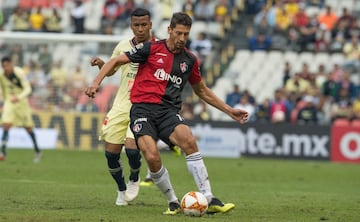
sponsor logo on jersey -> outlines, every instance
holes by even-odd
[[[182,63],[180,63],[180,69],[182,72],[183,73],[187,71],[188,69],[188,65],[184,62]]]
[[[142,128],[142,124],[135,124],[133,127],[133,131],[136,133],[140,131]]]
[[[169,81],[175,84],[180,85],[182,84],[182,78],[175,75],[171,75],[168,73],[166,73],[164,69],[157,69],[155,73],[154,74],[155,78],[157,78],[159,80],[165,81]]]
[[[163,64],[164,62],[162,58],[161,58],[157,60],[157,63]]]

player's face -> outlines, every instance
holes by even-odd
[[[7,74],[11,74],[13,71],[13,67],[11,63],[11,62],[4,61],[6,62],[2,62],[2,67],[6,75]]]
[[[188,39],[189,39],[190,27],[178,24],[173,28],[168,27],[169,39],[172,45],[173,43],[174,49],[175,50],[182,50],[185,46]]]
[[[152,24],[148,15],[144,16],[133,16],[131,19],[131,28],[136,38],[137,42],[140,42],[149,41],[151,37],[150,32],[151,27],[152,29]]]

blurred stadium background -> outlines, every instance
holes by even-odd
[[[153,34],[159,38],[166,38],[169,21],[173,12],[184,11],[193,17],[194,21],[188,46],[199,58],[204,79],[216,94],[230,105],[247,109],[251,115],[249,123],[241,128],[240,138],[246,137],[247,141],[240,150],[241,154],[284,155],[286,147],[280,148],[272,144],[272,150],[267,149],[270,143],[257,141],[258,152],[249,148],[250,134],[255,128],[258,141],[265,133],[275,132],[276,144],[284,144],[284,134],[291,132],[300,136],[319,133],[318,137],[326,136],[327,142],[323,144],[329,153],[319,152],[317,157],[331,158],[331,147],[338,147],[342,140],[333,141],[334,126],[341,125],[339,136],[351,132],[354,136],[347,139],[348,148],[344,148],[349,155],[340,157],[360,163],[359,123],[360,119],[360,1],[350,0],[148,0],[2,0],[0,22],[0,56],[10,55],[16,65],[23,67],[27,72],[33,88],[30,99],[34,112],[34,119],[38,128],[57,128],[59,137],[56,147],[82,149],[98,149],[97,132],[116,92],[119,75],[106,79],[97,98],[90,101],[83,93],[83,89],[97,73],[97,69],[88,64],[93,55],[107,60],[117,42],[132,35],[129,25],[129,13],[136,7],[144,7],[152,12]],[[195,125],[201,120],[215,128],[224,129],[225,136],[229,130],[240,129],[227,116],[201,102],[188,87],[184,94],[183,115]],[[312,138],[309,146],[315,151],[316,143]],[[303,149],[300,156],[306,156],[306,146],[301,142]],[[202,145],[208,146],[204,140]],[[224,142],[216,145],[224,146]]]

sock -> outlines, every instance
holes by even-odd
[[[151,169],[147,168],[147,173],[145,178],[145,182],[146,181],[152,180],[150,173],[150,170]]]
[[[168,203],[173,202],[179,202],[171,183],[170,179],[169,174],[166,168],[162,166],[160,170],[157,172],[150,172],[151,178],[153,179],[154,185],[155,183],[160,190],[166,197],[168,201]]]
[[[129,180],[135,182],[139,180],[139,173],[141,165],[141,155],[139,150],[137,149],[125,148],[125,151],[128,158],[130,169],[130,173]]]
[[[2,152],[5,157],[6,155],[6,148],[9,135],[9,131],[8,130],[4,130],[2,135],[2,139],[1,152]]]
[[[187,165],[189,171],[192,175],[198,188],[199,192],[201,192],[207,198],[208,202],[210,202],[213,196],[212,191],[211,193],[211,188],[210,184],[206,167],[204,163],[201,155],[200,152],[195,152],[195,153],[188,155],[185,157]]]
[[[28,133],[30,136],[34,146],[35,152],[38,153],[40,152],[40,150],[38,146],[36,138],[34,132],[32,131],[33,132],[28,132]]]
[[[126,185],[124,179],[121,162],[120,157],[120,153],[118,154],[113,153],[106,151],[105,150],[105,155],[107,160],[108,168],[109,166],[109,171],[111,175],[117,184],[118,188],[119,191],[123,191],[126,190]]]

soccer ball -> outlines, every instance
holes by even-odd
[[[202,193],[195,191],[190,191],[184,195],[181,201],[181,208],[184,214],[188,216],[191,216],[200,217],[205,213],[208,208],[208,202],[206,198]]]

